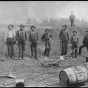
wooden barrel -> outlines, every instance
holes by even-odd
[[[86,57],[86,62],[88,62],[88,57]]]
[[[61,71],[60,71],[59,75],[60,85],[63,86],[68,86],[75,85],[86,82],[88,79],[88,73],[87,69],[83,66],[74,66],[76,67],[71,67],[63,70]]]

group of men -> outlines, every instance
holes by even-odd
[[[19,59],[24,59],[25,46],[27,42],[28,41],[31,48],[31,57],[37,59],[38,59],[37,52],[37,46],[39,43],[39,39],[38,34],[35,30],[36,27],[33,25],[30,27],[30,30],[28,38],[26,32],[24,29],[25,26],[21,25],[19,27],[21,28],[16,32],[14,32],[13,28],[14,26],[13,25],[9,25],[8,28],[8,30],[5,34],[5,44],[7,45],[8,51],[8,58],[14,58],[14,44],[18,44],[19,55]],[[45,32],[41,38],[42,42],[43,41],[45,45],[45,50],[43,55],[46,56],[48,56],[49,57],[51,45],[50,41],[51,43],[51,39],[52,37],[49,32],[51,31],[48,29],[46,29]]]
[[[63,56],[67,54],[68,52],[67,53],[68,49],[68,43],[72,44],[71,45],[71,50],[72,48],[71,54],[71,58],[73,58],[74,56],[75,55],[75,59],[76,58],[77,58],[78,53],[80,56],[82,48],[86,47],[88,52],[88,30],[86,30],[86,35],[84,36],[83,43],[80,47],[79,44],[79,37],[77,33],[77,30],[73,30],[73,35],[71,35],[70,39],[69,37],[69,33],[67,24],[66,26],[65,24],[60,32],[59,37],[61,41],[60,40],[61,46],[61,56]],[[77,51],[78,49],[79,47],[79,52]],[[74,53],[73,55],[73,50],[74,52],[75,54]]]
[[[39,43],[39,39],[38,34],[35,29],[36,29],[36,28],[33,24],[30,28],[29,36],[27,38],[27,35],[24,29],[25,26],[23,25],[18,26],[20,27],[18,31],[16,32],[15,33],[13,29],[14,27],[13,25],[9,25],[8,28],[8,30],[5,35],[5,44],[7,45],[8,51],[8,58],[14,58],[14,44],[18,44],[19,56],[20,60],[22,58],[24,58],[25,46],[27,42],[28,41],[31,48],[31,57],[34,58],[38,59],[37,52],[37,47]],[[62,30],[61,29],[60,34],[58,34],[59,36],[61,48],[61,54],[62,56],[67,54],[68,52],[67,53],[68,49],[68,43],[72,44],[71,45],[72,52],[73,50],[75,52],[74,56],[75,54],[75,58],[77,58],[77,54],[78,50],[77,52],[78,46],[79,48],[79,53],[78,54],[81,54],[81,51],[83,47],[86,47],[88,51],[88,30],[85,32],[87,33],[84,37],[83,41],[83,45],[79,46],[79,41],[79,36],[77,34],[77,30],[73,30],[73,34],[69,39],[69,34],[68,27],[67,25],[63,25]],[[53,39],[52,35],[50,33],[50,29],[45,29],[45,33],[42,35],[41,39],[45,46],[45,50],[43,54],[41,55],[49,57],[50,55],[51,46],[51,42]],[[71,23],[71,26],[74,26],[74,22],[75,16],[72,11],[71,14],[69,18]],[[71,54],[71,58],[73,58],[73,52]]]

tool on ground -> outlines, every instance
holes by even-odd
[[[67,54],[63,56],[60,56],[60,58],[51,64],[54,64],[58,62],[60,60],[64,60],[64,56],[65,57],[76,50],[76,49],[80,48],[78,46],[77,48]]]

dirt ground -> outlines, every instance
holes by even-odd
[[[15,84],[16,79],[25,79],[25,86],[34,87],[61,87],[61,85],[59,83],[59,72],[64,69],[69,67],[83,65],[81,64],[86,63],[86,59],[84,58],[87,56],[87,52],[85,47],[82,51],[82,55],[78,56],[78,58],[73,58],[71,59],[69,54],[65,59],[67,60],[63,61],[58,61],[56,64],[56,66],[46,66],[42,64],[41,63],[41,62],[45,63],[44,60],[47,61],[53,62],[58,59],[59,59],[60,52],[60,48],[59,37],[58,38],[60,30],[59,28],[59,30],[55,29],[51,29],[51,34],[53,35],[54,41],[51,46],[52,46],[50,58],[48,59],[41,56],[41,55],[43,51],[39,48],[38,47],[38,52],[39,60],[31,59],[29,55],[30,55],[30,47],[27,43],[26,47],[26,51],[25,51],[28,55],[25,54],[25,59],[21,59],[20,61],[17,57],[18,55],[18,47],[16,44],[14,47],[15,58],[13,59],[7,59],[7,51],[6,49],[5,56],[5,61],[0,61],[0,87],[5,86],[11,87],[16,85]],[[1,31],[0,34],[0,59],[4,58],[3,57],[4,49],[5,49],[4,38],[5,31]],[[76,29],[78,32],[79,37],[80,35],[80,44],[78,45],[81,45],[81,42],[85,33],[85,30],[87,29],[80,27],[82,28],[78,28],[77,26],[73,28]],[[39,34],[39,38],[41,39],[41,36],[44,31],[44,28],[39,28],[41,29],[37,29],[37,30]],[[5,77],[5,76],[9,76],[7,75],[11,74],[17,78],[15,79],[13,79]],[[69,33],[71,37],[72,31],[73,29],[70,27],[68,27],[70,33]],[[40,39],[40,43],[39,46],[43,47],[43,44]],[[70,43],[69,46],[68,53],[71,49],[70,48]],[[86,82],[84,86],[88,87],[87,86],[87,84]],[[7,29],[5,28],[1,27],[3,28],[1,29]]]

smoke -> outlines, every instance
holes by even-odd
[[[72,10],[74,14],[75,14],[76,18],[82,19],[83,18],[87,19],[88,13],[88,9],[87,11],[88,5],[88,1],[0,1],[0,22],[3,23],[8,22],[6,23],[10,22],[14,22],[12,21],[19,22],[23,22],[25,18],[26,21],[26,18],[30,17],[31,18],[35,18],[39,21],[40,21],[44,18],[46,17],[51,18],[49,17],[56,18],[68,18]]]

